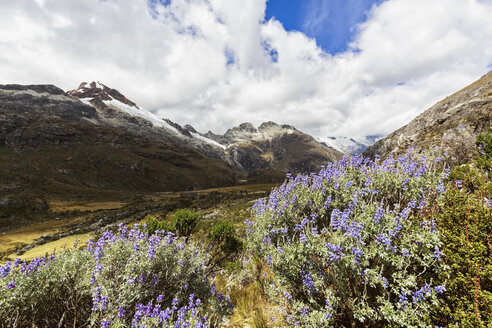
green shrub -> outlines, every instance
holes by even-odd
[[[151,235],[155,234],[156,230],[158,230],[157,227],[159,223],[159,221],[149,216],[148,216],[145,222],[145,225],[140,225],[140,230],[148,232],[149,235]]]
[[[17,260],[12,265],[10,275],[0,274],[0,327],[56,327],[60,322],[63,327],[71,324],[75,326],[86,324],[91,314],[92,302],[91,286],[88,273],[93,265],[93,260],[88,252],[78,251],[72,251],[56,257],[54,256],[38,258],[27,264]],[[2,267],[5,269],[9,263]]]
[[[142,232],[146,232],[150,235],[152,235],[156,233],[156,231],[175,232],[175,229],[172,224],[165,221],[160,221],[149,216],[148,216],[146,220],[145,225],[140,225],[140,229]]]
[[[233,224],[227,221],[220,221],[215,223],[208,236],[208,239],[212,247],[211,255],[211,263],[215,266],[223,266],[234,260],[237,255],[243,250],[243,243],[236,234],[236,230]]]
[[[481,134],[477,136],[476,144],[479,149],[479,156],[476,161],[479,167],[485,170],[490,174],[492,170],[492,134],[489,132],[485,134]]]
[[[180,209],[175,212],[172,217],[172,227],[178,236],[183,236],[187,237],[191,235],[196,227],[196,226],[201,219],[201,217],[199,213],[193,210],[185,209]]]
[[[443,259],[441,236],[429,211],[445,190],[444,181],[448,173],[436,174],[432,162],[424,157],[410,153],[397,159],[388,159],[381,163],[357,157],[345,158],[338,163],[330,164],[317,174],[289,177],[285,184],[273,190],[268,200],[261,200],[255,204],[255,220],[247,222],[249,247],[263,258],[272,274],[271,284],[267,285],[267,292],[283,309],[285,324],[306,327],[428,327],[432,325],[430,315],[439,303],[439,296],[447,288],[441,283],[437,285],[433,277],[446,277],[446,268]]]
[[[449,279],[446,285],[448,291],[444,296],[445,305],[439,308],[435,315],[440,325],[447,326],[470,327],[492,327],[492,259],[492,209],[491,205],[492,193],[486,186],[491,182],[483,179],[488,174],[470,165],[466,165],[456,168],[451,172],[452,182],[452,187],[447,190],[440,206],[440,210],[437,220],[438,225],[444,236],[443,240],[444,244],[443,248],[446,255],[446,263],[450,266]]]

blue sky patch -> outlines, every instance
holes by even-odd
[[[335,54],[346,51],[350,42],[352,41],[356,33],[356,25],[363,22],[367,19],[367,14],[373,5],[382,3],[385,0],[291,0],[287,1],[283,0],[269,0],[267,3],[266,18],[268,20],[273,17],[280,21],[287,31],[301,31],[309,37],[316,39],[317,43],[322,49],[331,54]]]

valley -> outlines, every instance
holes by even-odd
[[[49,211],[48,219],[36,220],[32,218],[25,221],[34,222],[18,228],[4,230],[0,232],[0,262],[4,262],[18,257],[24,260],[31,260],[38,256],[43,256],[54,251],[61,251],[65,248],[70,249],[77,240],[81,246],[91,237],[96,237],[108,229],[114,229],[120,222],[130,225],[144,222],[146,217],[165,218],[167,214],[181,208],[195,208],[206,218],[215,220],[227,218],[233,220],[237,213],[233,211],[246,210],[251,206],[250,202],[258,198],[267,196],[277,184],[252,184],[192,191],[172,192],[161,192],[141,195],[135,200],[124,202],[62,201],[58,200],[48,201]],[[211,224],[205,219],[202,223],[202,231]],[[242,223],[243,219],[236,216],[237,223]]]

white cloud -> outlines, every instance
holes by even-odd
[[[315,41],[298,32],[286,32],[279,21],[264,21],[266,0],[173,0],[169,6],[156,5],[151,11],[146,0],[36,0],[0,0],[0,83],[48,83],[57,85],[66,90],[74,88],[82,81],[98,80],[119,90],[128,97],[144,107],[180,123],[190,123],[202,131],[212,130],[219,133],[246,120],[257,124],[269,120],[290,124],[316,136],[340,135],[353,136],[388,133],[401,126],[434,103],[473,81],[486,72],[492,60],[492,5],[490,1],[468,0],[389,0],[372,9],[367,22],[358,27],[358,34],[347,52],[332,56],[318,48]]]

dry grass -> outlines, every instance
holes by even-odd
[[[261,290],[257,283],[252,283],[244,288],[240,288],[230,291],[231,298],[235,306],[233,313],[229,319],[229,323],[225,327],[240,327],[263,328],[272,326],[268,315],[273,305],[266,301],[266,297]]]
[[[11,254],[6,258],[12,260],[18,258],[27,261],[31,260],[39,256],[45,256],[43,255],[54,253],[52,252],[59,253],[66,249],[70,249],[74,248],[75,243],[77,240],[79,245],[80,245],[86,242],[91,238],[91,234],[83,234],[79,235],[74,235],[70,236],[51,242],[41,245],[32,249],[21,255]]]
[[[105,210],[118,209],[124,207],[129,203],[123,202],[74,202],[54,201],[50,201],[49,204],[50,210],[54,212],[75,211],[79,211],[83,212],[90,211]]]
[[[5,232],[0,235],[0,257],[2,254],[7,255],[12,253],[16,249],[22,246],[31,244],[37,239],[43,236],[58,233],[64,231],[64,226],[82,221],[85,218],[79,217],[78,218],[67,220],[52,220],[36,223],[23,227]]]
[[[281,312],[279,304],[274,303],[267,295],[264,288],[272,279],[272,275],[265,263],[256,259],[252,259],[244,263],[245,267],[237,271],[230,272],[224,275],[218,275],[215,281],[217,289],[230,296],[234,307],[232,315],[228,318],[228,322],[221,327],[225,328],[235,328],[244,327],[255,328],[278,327],[283,326],[283,316]]]

